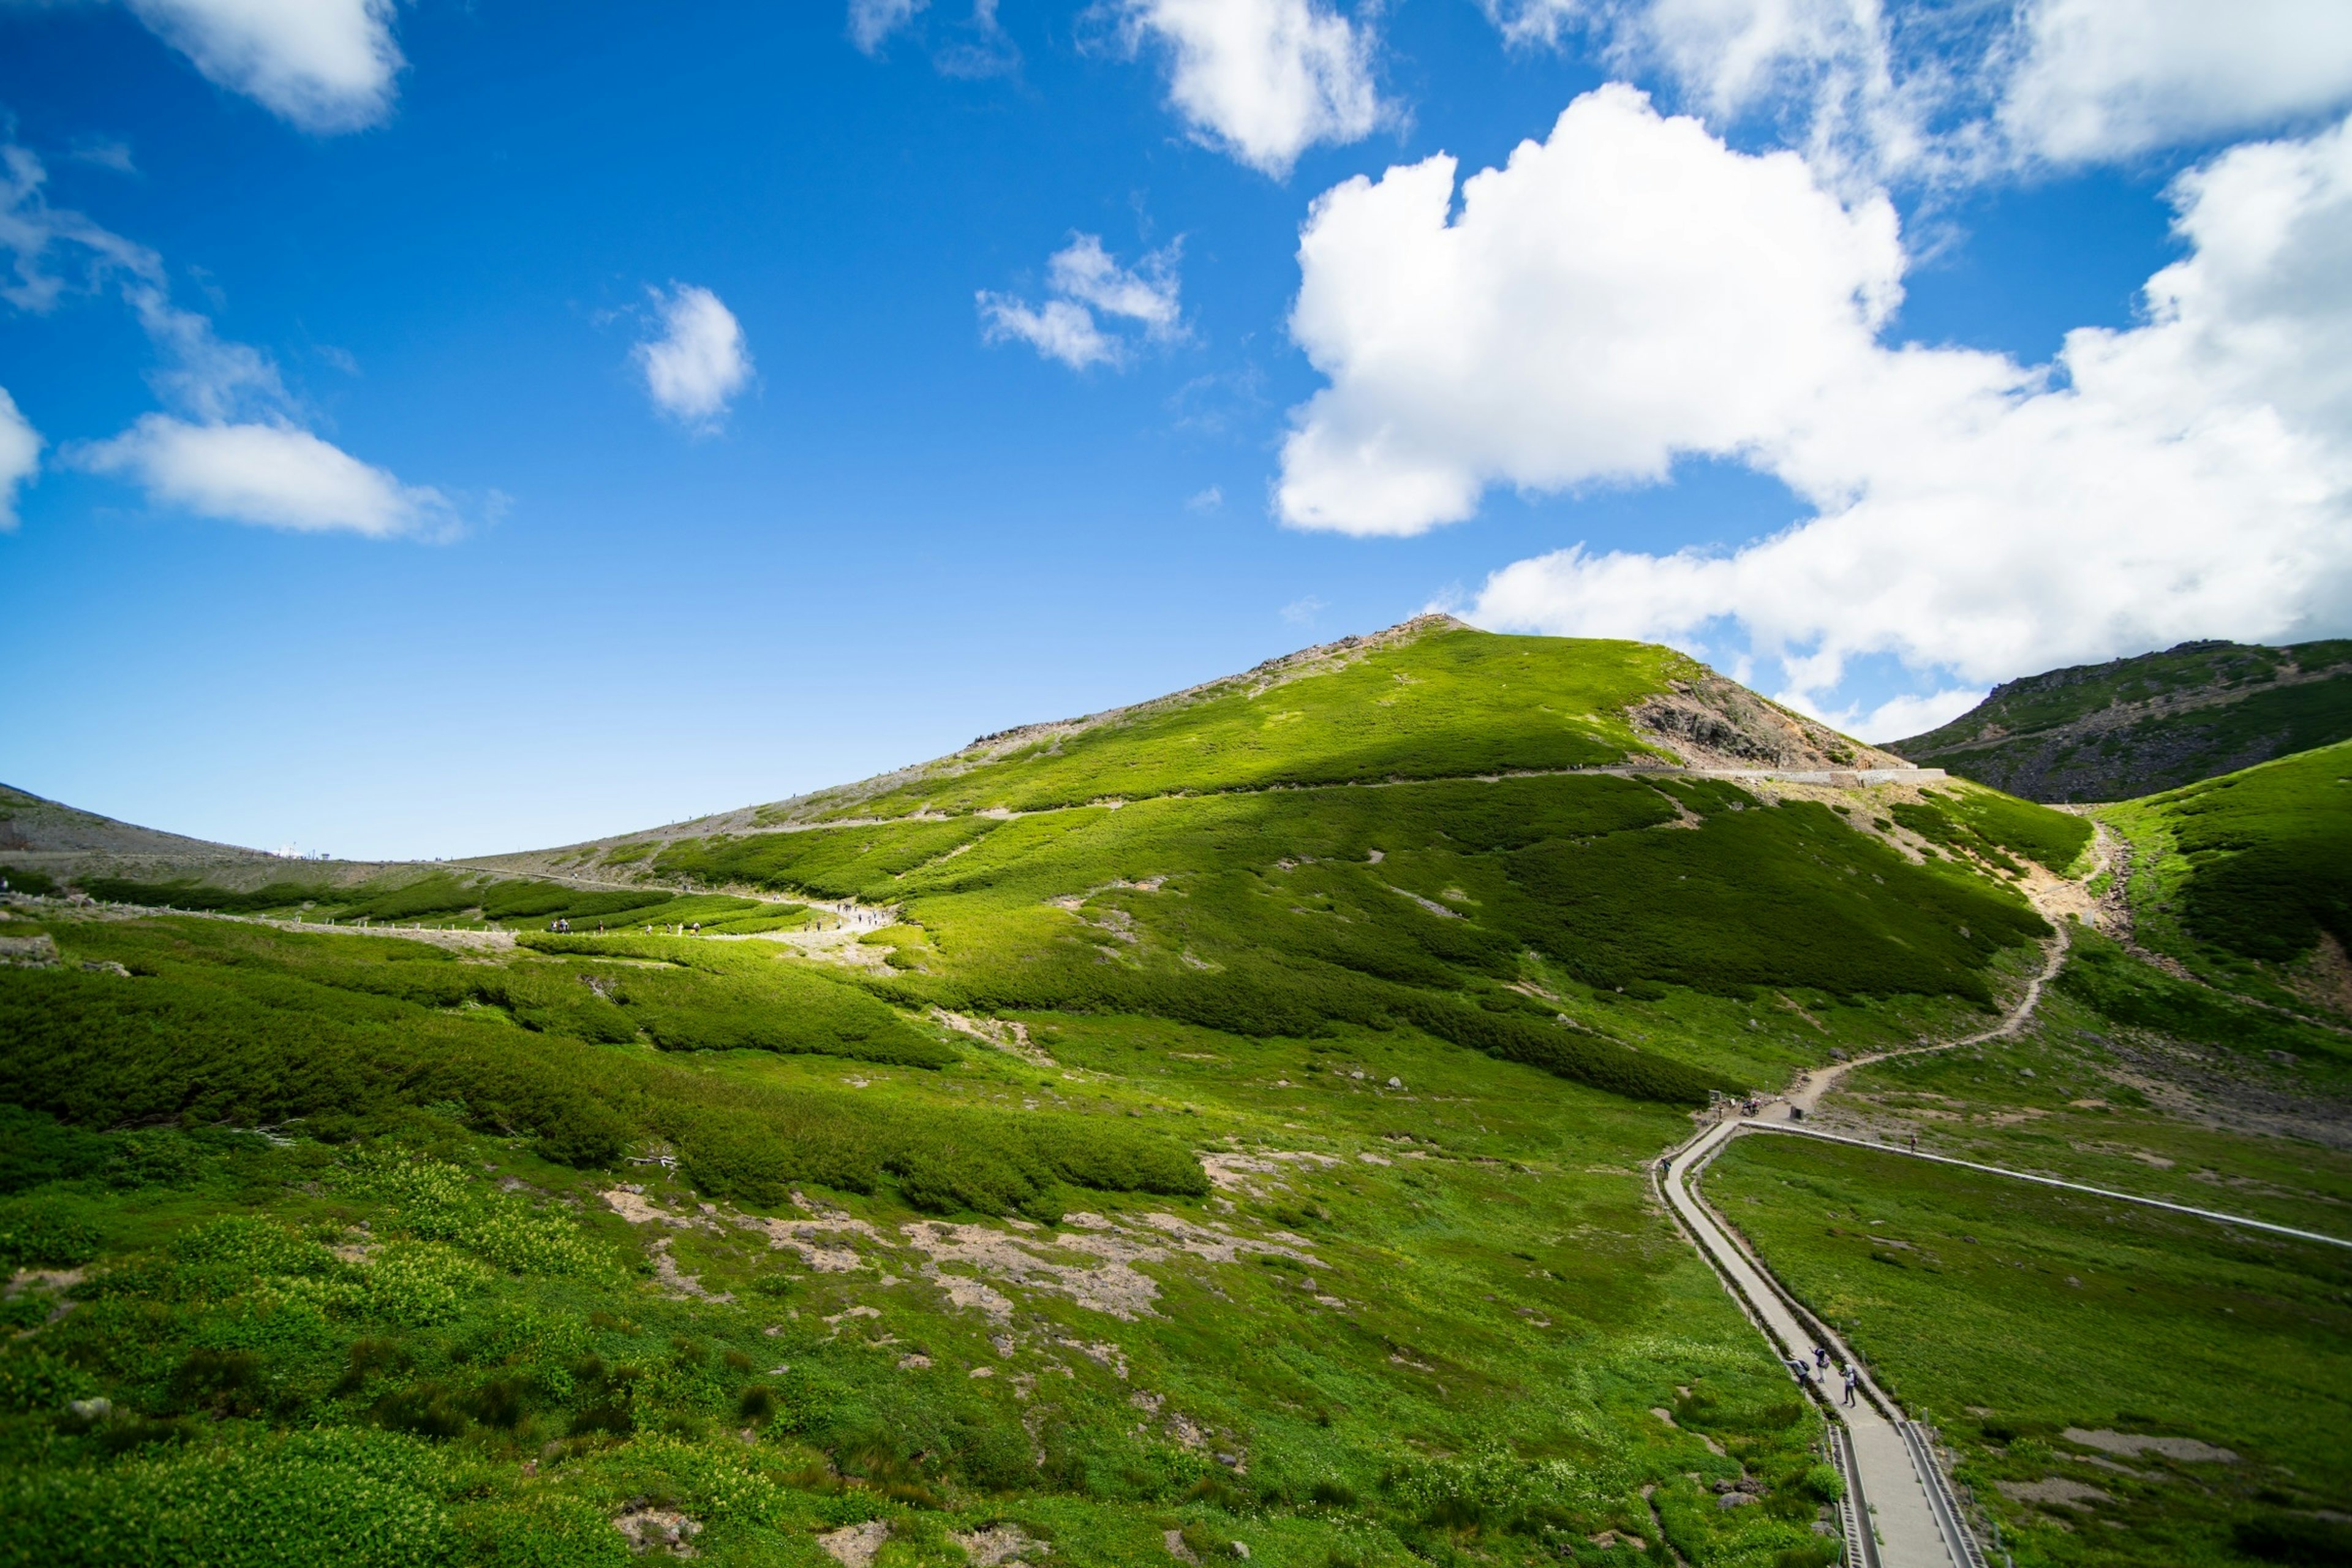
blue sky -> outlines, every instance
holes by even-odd
[[[576,839],[837,782],[946,751],[981,731],[1139,699],[1441,604],[1496,628],[1657,637],[1874,735],[1924,728],[2004,677],[2200,636],[2284,638],[2352,631],[2348,393],[2351,33],[2337,6],[2275,1],[2217,36],[2206,6],[2141,0],[1881,10],[1866,0],[1335,4],[1316,0],[663,6],[385,0],[0,4],[2,475],[15,478],[0,580],[9,652],[0,779],[114,815],[214,838],[360,856],[458,855]]]

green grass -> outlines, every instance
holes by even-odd
[[[811,1562],[815,1531],[881,1516],[895,1531],[885,1563],[953,1563],[947,1531],[1013,1520],[1076,1565],[1160,1561],[1166,1529],[1280,1564],[1640,1561],[1591,1545],[1601,1529],[1669,1534],[1690,1563],[1763,1565],[1814,1540],[1813,1421],[1703,1268],[1643,1202],[1643,1161],[1675,1133],[1670,1114],[1395,1030],[1264,1039],[1135,1017],[1031,1015],[1055,1070],[977,1047],[943,1070],[863,1065],[866,1089],[843,1089],[841,1060],[746,1049],[657,1057],[487,1019],[452,987],[588,973],[729,975],[762,944],[608,938],[483,965],[397,939],[298,933],[194,919],[48,921],[71,960],[107,954],[133,978],[68,969],[3,975],[5,1099],[66,1113],[72,1126],[19,1114],[8,1127],[0,1235],[30,1237],[19,1258],[93,1270],[61,1319],[37,1291],[20,1310],[34,1333],[0,1344],[0,1475],[16,1552],[36,1561],[589,1563],[623,1560],[610,1518],[635,1498],[670,1501],[707,1525],[697,1545],[716,1562]],[[928,1212],[1058,1214],[1081,1205],[1147,1237],[1150,1211],[1272,1246],[1272,1265],[1177,1254],[1142,1267],[1159,1289],[1152,1313],[1125,1321],[997,1276],[1011,1321],[954,1307],[902,1228]],[[593,1195],[616,1178],[542,1159],[518,1090],[563,1089],[667,1139],[684,1161],[626,1174],[675,1215],[706,1202],[793,1215],[793,1187],[873,1227],[857,1270],[823,1273],[737,1227],[630,1229]],[[1152,1150],[1322,1152],[1206,1199],[1197,1163],[1154,1168]],[[345,1116],[339,1144],[201,1130],[270,1121],[322,1100]],[[754,1187],[755,1161],[815,1135],[839,1163]],[[1767,1507],[1721,1513],[1703,1487],[1745,1466],[1772,1489]],[[148,994],[130,1031],[76,1016],[98,984]],[[648,1275],[656,1255],[728,1301],[680,1298]],[[1036,1177],[1017,1205],[983,1178],[1027,1163]],[[91,1130],[177,1111],[172,1125],[132,1134]],[[111,1413],[77,1416],[66,1403],[96,1395]],[[1685,1429],[1658,1424],[1651,1406],[1682,1406]],[[894,1170],[892,1139],[921,1144]]]
[[[2352,1489],[2352,1255],[2099,1199],[1925,1165],[1900,1156],[1790,1139],[1748,1137],[1719,1159],[1706,1184],[1711,1200],[1744,1230],[1796,1292],[1848,1336],[1891,1392],[1961,1450],[1960,1478],[2002,1523],[2002,1543],[2020,1565],[2237,1563],[2240,1527],[2283,1516],[2310,1527],[2313,1508],[2340,1509]],[[2145,1456],[2124,1475],[2084,1460],[2098,1454],[2062,1436],[2068,1427],[2191,1436],[2238,1453],[2240,1464],[2181,1463]],[[2039,1506],[2005,1497],[1998,1483],[2036,1482],[2053,1475],[2096,1487],[2109,1498],[2087,1510]]]
[[[1919,804],[1898,803],[1888,809],[1891,817],[1934,843],[1975,854],[2000,871],[2015,876],[2022,869],[2005,851],[2024,856],[2062,875],[2078,861],[2095,834],[2089,820],[1979,787],[1965,787],[1922,791]]]
[[[696,965],[625,971],[564,959],[485,964],[399,939],[299,935],[210,920],[53,923],[68,961],[121,963],[131,978],[73,969],[0,971],[0,1099],[89,1126],[169,1118],[247,1126],[292,1124],[330,1138],[407,1127],[421,1114],[488,1131],[529,1132],[548,1158],[603,1165],[650,1140],[671,1143],[711,1192],[772,1204],[798,1179],[866,1192],[893,1182],[922,1207],[999,1212],[1047,1203],[1059,1184],[1198,1191],[1199,1170],[1157,1135],[1102,1119],[1022,1126],[887,1107],[861,1115],[838,1088],[717,1093],[709,1079],[667,1066],[650,1047],[629,1048],[635,1024],[670,1049],[816,1051],[849,1059],[937,1068],[956,1053],[866,995],[770,958],[766,973],[742,974],[734,944],[701,943]]]
[[[900,816],[916,811],[1032,810],[1104,799],[1297,784],[1457,777],[1512,771],[1567,769],[1655,756],[1623,717],[1626,708],[1700,669],[1681,655],[1654,645],[1592,639],[1503,637],[1459,628],[1435,631],[1271,684],[1241,676],[1194,697],[1143,705],[1113,721],[1043,739],[993,761],[976,749],[941,773],[836,809],[842,815]]]
[[[950,1007],[1144,1014],[1252,1034],[1301,1036],[1338,1026],[1408,1026],[1455,1044],[1549,1064],[1566,1076],[1674,1101],[1747,1081],[1748,1062],[1713,1038],[1682,1058],[1628,1049],[1625,1007],[1692,993],[1779,1009],[1780,993],[1802,993],[1806,1006],[1859,1014],[1916,997],[1987,1004],[1993,964],[2047,929],[2016,897],[1963,871],[1914,865],[1815,804],[1770,807],[1730,785],[1650,783],[1603,776],[1453,782],[1147,801],[1018,817],[851,826],[687,841],[664,855],[666,874],[897,905],[909,922],[892,942],[893,996]]]
[[[2140,802],[2114,814],[2115,821],[2136,839],[2149,833],[2168,841],[2168,853],[2186,862],[2177,893],[2182,931],[2195,942],[2245,959],[2284,963],[2308,954],[2324,932],[2339,943],[2352,942],[2352,742],[2306,752]]]
[[[2021,1036],[1963,1049],[1882,1061],[1850,1073],[1826,1108],[1831,1117],[1906,1135],[1915,1131],[1928,1151],[2352,1238],[2352,1154],[2322,1141],[2352,1084],[2352,1056],[2342,1038],[2135,963],[2102,937],[2078,932],[2070,963]]]
[[[229,888],[191,877],[158,882],[85,873],[73,881],[79,890],[103,901],[165,909],[270,917],[328,924],[418,924],[456,928],[550,929],[560,920],[587,931],[700,923],[706,930],[782,930],[806,918],[801,906],[721,894],[683,894],[662,889],[589,889],[538,879],[504,879],[430,870],[420,878],[395,874],[352,886],[278,880],[252,889]],[[26,891],[56,892],[55,884]]]

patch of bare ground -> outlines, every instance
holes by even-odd
[[[46,933],[37,933],[27,936],[0,936],[0,967],[45,968],[55,966],[58,960],[58,951],[52,938]]]
[[[1053,1068],[1058,1065],[1050,1055],[1032,1041],[1025,1025],[1019,1021],[969,1016],[939,1007],[932,1007],[930,1016],[944,1026],[979,1040],[996,1049],[1041,1068]]]
[[[2340,1019],[2352,1020],[2352,957],[2333,933],[2323,931],[2313,954],[2287,976],[2287,983],[2298,996],[2310,1005],[2336,1015]]]
[[[1155,1213],[1140,1216],[1142,1229],[1121,1225],[1083,1211],[1066,1217],[1066,1228],[1047,1240],[982,1226],[919,1220],[902,1228],[911,1245],[926,1259],[918,1272],[942,1289],[958,1306],[972,1306],[1002,1321],[1010,1317],[1013,1303],[991,1283],[1059,1295],[1084,1308],[1127,1321],[1155,1315],[1160,1283],[1137,1266],[1171,1262],[1180,1252],[1228,1265],[1247,1255],[1280,1256],[1321,1268],[1322,1262],[1289,1243],[1304,1238],[1253,1239],[1195,1225],[1171,1214]]]
[[[963,1533],[950,1532],[948,1539],[963,1551],[971,1568],[1028,1568],[1021,1560],[1028,1554],[1043,1555],[1047,1549],[1029,1537],[1017,1524],[1003,1523]]]
[[[756,1216],[704,1204],[699,1214],[683,1214],[663,1206],[627,1184],[602,1194],[606,1205],[631,1224],[723,1234],[740,1229],[766,1236],[771,1248],[793,1252],[814,1273],[849,1274],[913,1253],[912,1273],[944,1294],[951,1305],[1009,1322],[1017,1304],[1008,1290],[1061,1295],[1081,1308],[1127,1321],[1155,1315],[1160,1285],[1139,1266],[1162,1266],[1188,1257],[1227,1266],[1255,1256],[1279,1257],[1318,1269],[1328,1267],[1309,1250],[1307,1238],[1284,1230],[1245,1237],[1221,1225],[1201,1226],[1175,1215],[1155,1211],[1118,1222],[1087,1211],[1066,1215],[1063,1228],[1049,1237],[1033,1223],[1013,1218],[998,1225],[919,1219],[899,1227],[898,1238],[854,1215],[822,1208],[796,1192],[803,1216]],[[723,1300],[676,1268],[667,1234],[646,1244],[657,1278],[673,1294]],[[1337,1163],[1332,1156],[1299,1155],[1293,1158]]]
[[[700,1284],[698,1277],[681,1272],[670,1252],[673,1237],[662,1237],[651,1243],[647,1250],[653,1258],[657,1281],[674,1300],[700,1300],[717,1304],[730,1302],[735,1300],[730,1292],[711,1292]]]
[[[1310,1152],[1260,1150],[1253,1153],[1214,1152],[1201,1156],[1204,1173],[1212,1185],[1223,1192],[1261,1198],[1266,1194],[1248,1178],[1253,1175],[1276,1177],[1288,1166],[1299,1165],[1330,1167],[1344,1163],[1338,1156]],[[1267,1184],[1287,1191],[1287,1184],[1275,1179]]]
[[[2128,1458],[2150,1452],[2182,1462],[2237,1463],[2240,1457],[2232,1451],[2188,1437],[2127,1434],[2109,1429],[2085,1429],[2069,1426],[2061,1434],[2067,1441]]]
[[[870,1568],[887,1538],[888,1526],[886,1521],[873,1520],[861,1524],[843,1527],[817,1537],[818,1545],[845,1568]]]
[[[2075,1508],[2087,1503],[2111,1501],[2109,1494],[2085,1483],[2060,1477],[2053,1477],[2035,1481],[1998,1480],[1993,1484],[2006,1496],[2014,1500]]]

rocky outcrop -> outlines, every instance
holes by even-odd
[[[1726,678],[1710,673],[1695,679],[1672,680],[1670,691],[1649,698],[1628,711],[1628,718],[1643,739],[1674,755],[1685,766],[1702,769],[1759,768],[1797,771],[1907,766],[1903,759],[1856,742],[1813,720],[1775,704]]]

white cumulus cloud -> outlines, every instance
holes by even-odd
[[[2335,0],[2038,0],[2022,11],[2023,45],[2000,108],[2000,121],[2017,142],[2056,161],[2074,162],[2125,156],[2164,145],[2259,129],[2352,102],[2352,5]]]
[[[1885,654],[1953,688],[2200,637],[2285,637],[2352,624],[2352,138],[2341,126],[2312,139],[2238,147],[2177,183],[2178,228],[2190,253],[2149,280],[2142,326],[2074,331],[2055,364],[2030,367],[1990,353],[1885,345],[1877,333],[1898,289],[1904,254],[1883,201],[1841,205],[1793,155],[1732,153],[1692,121],[1660,118],[1636,92],[1610,87],[1577,101],[1543,142],[1465,183],[1459,218],[1447,222],[1454,170],[1441,159],[1339,186],[1318,202],[1302,239],[1303,286],[1293,329],[1331,385],[1295,413],[1277,501],[1291,522],[1365,533],[1408,533],[1468,515],[1492,483],[1538,490],[1662,479],[1683,454],[1737,460],[1780,479],[1813,512],[1784,531],[1728,552],[1563,550],[1497,571],[1471,611],[1485,625],[1657,638],[1781,661],[1792,700],[1827,704],[1853,658]]]
[[[656,407],[689,425],[709,428],[722,419],[731,401],[751,380],[752,363],[740,321],[711,290],[697,286],[677,285],[667,294],[653,291],[660,320],[660,335],[640,342],[632,353]]]
[[[1777,431],[1791,405],[1870,355],[1876,323],[1898,299],[1902,258],[1893,210],[1880,200],[1851,212],[1821,188],[1798,155],[1732,156],[1693,119],[1661,120],[1637,90],[1612,85],[1580,99],[1561,115],[1548,142],[1522,142],[1506,164],[1462,183],[1460,216],[1452,218],[1456,163],[1445,154],[1341,184],[1317,200],[1299,243],[1302,283],[1290,330],[1330,385],[1295,414],[1276,499],[1289,522],[1356,533],[1413,533],[1471,516],[1489,481],[1554,489],[1596,479],[1660,479],[1678,451],[1735,452]]]
[[[302,130],[320,133],[352,131],[380,122],[390,111],[395,78],[404,62],[391,32],[395,0],[130,0],[131,8],[149,28],[191,59],[206,78],[227,89],[248,96]]]
[[[1183,336],[1175,245],[1146,255],[1133,268],[1122,268],[1094,234],[1074,234],[1069,244],[1048,259],[1047,283],[1054,297],[1035,306],[1016,296],[983,290],[977,297],[985,342],[1022,342],[1074,369],[1124,363],[1131,348],[1129,338],[1103,325],[1132,322],[1148,341],[1169,342]]]
[[[1276,176],[1286,174],[1302,152],[1315,143],[1347,143],[1367,136],[1391,116],[1374,82],[1372,35],[1363,23],[1308,0],[1126,0],[1117,7],[1123,37],[1130,52],[1150,38],[1169,56],[1171,102],[1201,139],[1254,168]]]
[[[0,531],[11,531],[18,525],[15,501],[19,489],[37,474],[43,440],[5,388],[0,388]]]
[[[152,500],[217,520],[306,532],[349,531],[374,538],[444,534],[455,528],[455,513],[446,499],[432,488],[403,485],[391,473],[352,458],[336,447],[292,425],[268,423],[192,423],[162,414],[149,414],[119,437],[70,451],[74,463],[91,471],[124,477],[142,487]]]

